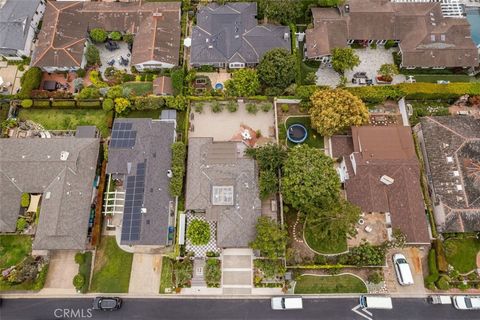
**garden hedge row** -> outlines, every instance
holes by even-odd
[[[21,89],[17,95],[19,98],[24,99],[29,98],[30,96],[31,91],[39,88],[41,83],[42,73],[41,69],[37,67],[32,67],[23,74],[20,80],[21,85]]]
[[[183,187],[183,182],[185,171],[186,147],[184,143],[179,141],[172,144],[171,148],[172,152],[172,170],[173,176],[170,181],[170,192],[172,196],[181,196]]]
[[[418,100],[429,100],[440,99],[444,100],[451,99],[455,99],[465,94],[472,95],[480,95],[480,83],[462,83],[457,83],[442,84],[428,83],[405,83],[398,85],[405,94],[407,99]]]
[[[66,100],[60,100],[38,99],[26,99],[21,101],[21,106],[28,109],[31,105],[32,108],[39,108],[66,109],[70,109],[74,108],[81,109],[96,109],[101,108],[101,100],[72,100],[74,99]],[[30,102],[33,101],[33,104]]]

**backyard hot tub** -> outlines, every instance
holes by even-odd
[[[218,90],[223,90],[224,88],[223,84],[221,83],[216,83],[215,85],[215,89]]]
[[[294,143],[300,143],[304,142],[307,138],[308,135],[306,127],[300,124],[293,124],[288,128],[287,133],[287,139]]]

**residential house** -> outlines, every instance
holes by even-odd
[[[153,80],[153,93],[154,95],[163,96],[171,96],[174,94],[173,85],[171,78],[166,76],[160,76]]]
[[[423,155],[437,228],[441,232],[469,232],[480,231],[480,120],[467,116],[438,116],[434,117],[424,117],[416,128]]]
[[[32,248],[39,254],[45,253],[49,250],[85,250],[88,246],[88,232],[90,215],[94,212],[96,191],[94,183],[96,173],[100,139],[95,127],[78,127],[76,136],[65,136],[48,139],[36,138],[18,138],[0,139],[0,233],[16,232],[16,223],[19,216],[22,193],[41,194],[41,201],[38,224]]]
[[[259,196],[257,176],[258,172],[255,161],[244,154],[246,145],[241,142],[214,142],[212,138],[189,138],[186,196],[185,205],[187,212],[202,216],[208,221],[216,223],[217,227],[216,241],[218,248],[247,248],[249,244],[255,237],[255,225],[261,214],[261,203]]]
[[[252,67],[258,64],[265,53],[273,48],[282,48],[291,51],[290,29],[286,26],[267,24],[258,25],[256,17],[257,13],[257,3],[239,2],[231,2],[224,5],[212,3],[198,8],[196,23],[192,30],[192,38],[190,64],[195,67],[206,65],[223,68],[237,68]]]
[[[466,68],[477,67],[479,63],[478,51],[471,37],[469,21],[465,18],[445,16],[442,12],[442,5],[438,2],[416,3],[399,3],[386,0],[349,0],[347,4],[336,8],[312,8],[314,28],[306,30],[306,38],[305,55],[307,59],[313,59],[325,62],[330,61],[332,50],[336,48],[344,48],[351,44],[356,43],[367,45],[374,44],[383,45],[389,40],[397,42],[401,56],[401,66],[405,68],[452,68],[457,67]]]
[[[20,60],[25,56],[30,57],[31,51],[38,25],[43,16],[45,9],[45,0],[0,0],[0,56],[8,60]]]
[[[142,71],[148,69],[171,68],[178,65],[180,41],[180,24],[181,6],[180,2],[132,2],[128,3],[108,2],[64,2],[48,1],[42,28],[39,34],[37,47],[34,53],[31,65],[49,72],[74,70],[82,68],[87,64],[84,54],[88,41],[88,32],[94,28],[101,28],[107,31],[118,31],[125,34],[133,34],[134,38],[131,56],[131,63],[137,70]]]
[[[116,181],[116,190],[107,195],[105,212],[109,215],[121,215],[121,229],[120,244],[124,245],[161,246],[166,246],[172,243],[173,237],[173,227],[175,223],[175,199],[170,195],[169,188],[172,161],[171,146],[175,139],[175,121],[167,121],[147,119],[119,119],[114,120],[109,148],[108,162],[106,171],[110,179]],[[113,199],[114,205],[108,204]]]
[[[360,207],[365,214],[372,213],[384,213],[388,238],[392,239],[393,230],[398,229],[407,236],[407,243],[422,245],[431,243],[427,223],[427,217],[420,182],[420,171],[410,127],[401,126],[363,126],[361,127],[352,127],[352,136],[332,136],[331,141],[331,156],[340,160],[338,172],[345,191],[347,200]]]

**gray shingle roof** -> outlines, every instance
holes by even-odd
[[[255,238],[255,224],[261,213],[261,203],[258,197],[257,167],[254,160],[243,156],[245,145],[238,142],[213,142],[213,138],[189,138],[186,198],[186,210],[205,211],[205,219],[217,222],[217,245],[222,248],[235,247],[246,247]],[[213,186],[233,186],[234,205],[212,205],[212,194]]]
[[[25,43],[31,22],[36,10],[40,4],[40,0],[8,0],[0,9],[0,48],[17,49],[23,50],[25,47]]]
[[[14,232],[19,211],[22,192],[43,194],[39,221],[32,249],[41,250],[70,249],[84,250],[86,246],[88,224],[91,205],[93,185],[96,169],[100,139],[92,138],[63,137],[48,139],[0,139],[0,204],[0,232]],[[66,160],[61,160],[60,156],[63,151],[69,152]]]
[[[198,10],[197,17],[197,25],[193,27],[192,34],[191,65],[217,64],[233,62],[254,63],[258,63],[263,55],[268,51],[274,48],[283,48],[290,51],[290,37],[284,38],[285,34],[290,34],[289,28],[285,26],[278,26],[269,24],[263,25],[257,25],[257,21],[255,17],[257,13],[257,3],[228,3],[223,6],[214,3],[202,7]]]
[[[465,116],[446,116],[444,117],[426,117],[421,119],[421,126],[426,155],[426,166],[428,170],[430,187],[433,191],[436,222],[442,232],[468,232],[480,230],[480,120]]]
[[[136,138],[134,146],[128,149],[110,148],[107,169],[107,174],[113,174],[117,177],[121,177],[125,185],[128,177],[136,175],[137,164],[146,162],[145,182],[142,207],[146,209],[146,213],[141,214],[140,235],[140,240],[122,240],[121,244],[136,245],[166,245],[168,235],[170,204],[173,200],[169,192],[169,179],[166,174],[171,167],[171,145],[174,141],[175,133],[175,124],[170,121],[163,121],[148,119],[116,119],[114,125],[122,123],[132,123],[132,130],[136,130]],[[125,196],[128,201],[130,195],[128,191]]]

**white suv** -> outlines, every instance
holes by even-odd
[[[455,308],[461,310],[479,310],[480,308],[480,296],[454,296],[453,299],[453,303]]]
[[[413,285],[414,283],[412,274],[408,263],[404,255],[398,253],[393,255],[393,261],[398,281],[401,285]]]

